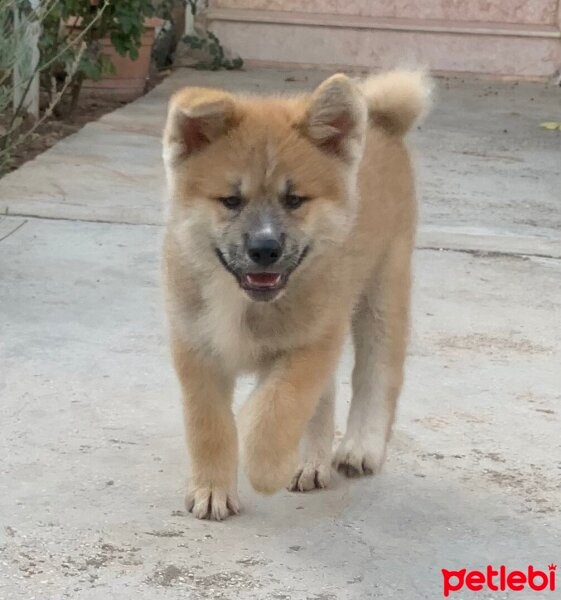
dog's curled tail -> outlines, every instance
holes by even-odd
[[[428,111],[432,89],[431,81],[425,70],[396,70],[371,76],[361,82],[361,89],[367,100],[369,120],[372,125],[380,127],[393,134],[404,135]]]

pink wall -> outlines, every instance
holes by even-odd
[[[526,79],[549,79],[561,73],[561,0],[209,0],[209,22],[212,29],[228,47],[248,61],[293,65],[310,65],[372,69],[387,68],[404,62],[425,64],[437,72],[485,75]]]
[[[490,23],[523,23],[541,25],[552,25],[556,23],[558,8],[558,0],[212,0],[211,5],[218,8],[227,8],[305,12],[323,14],[340,14],[379,17],[463,21],[476,21]]]

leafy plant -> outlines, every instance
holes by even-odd
[[[201,61],[194,65],[194,68],[205,70],[218,70],[222,69],[233,70],[240,69],[243,65],[243,61],[240,57],[228,58],[225,53],[224,49],[218,38],[213,32],[205,31],[203,35],[186,35],[181,40],[190,48],[196,50],[205,50],[209,56],[209,60]]]
[[[6,169],[15,148],[26,140],[52,113],[61,114],[64,99],[69,91],[71,98],[69,113],[76,107],[84,78],[98,79],[114,70],[110,60],[102,54],[101,39],[108,39],[120,55],[136,60],[144,29],[145,18],[154,15],[152,0],[33,0],[0,0],[0,113],[3,117],[0,123],[0,172]],[[31,123],[26,114],[26,98],[34,80],[38,75],[42,90],[47,96],[47,104],[38,120]],[[11,107],[12,99],[19,96],[18,106]]]
[[[0,173],[9,166],[11,156],[15,148],[26,140],[53,113],[76,74],[85,49],[82,39],[87,29],[69,43],[62,43],[58,48],[56,54],[49,56],[37,55],[37,39],[43,25],[57,9],[58,0],[42,0],[33,8],[28,0],[0,0],[0,115],[5,117],[0,124]],[[49,101],[41,116],[31,124],[27,116],[27,99],[33,83],[37,77],[49,71],[53,64],[67,53],[72,45],[76,48],[71,54],[73,58],[68,62],[66,75],[59,86],[50,93]],[[11,105],[18,98],[18,102]]]
[[[108,38],[115,49],[120,55],[129,57],[133,60],[137,59],[142,35],[144,31],[144,19],[155,14],[151,0],[113,0],[113,2],[96,0],[58,0],[43,24],[43,32],[40,42],[41,55],[47,60],[53,56],[58,56],[58,60],[52,60],[49,72],[44,74],[49,80],[61,78],[61,73],[67,72],[68,65],[73,62],[82,44],[85,44],[72,85],[72,98],[71,111],[76,106],[83,81],[87,78],[95,80],[113,72],[113,66],[108,58],[102,54],[100,40]],[[80,44],[66,43],[66,51],[61,54],[59,49],[67,39],[71,42],[73,38],[79,38]]]
[[[196,51],[196,54],[206,56],[206,58],[196,63],[193,67],[201,70],[240,69],[243,67],[243,60],[239,57],[229,57],[217,36],[213,33],[209,31],[203,26],[204,20],[200,18],[195,26],[195,32],[192,34],[184,35],[181,40],[187,48]],[[159,0],[157,11],[162,18],[173,22],[173,9],[179,6],[183,6],[190,12],[194,19],[201,16],[201,7],[207,6],[205,0]]]
[[[195,30],[194,34],[185,35],[180,39],[187,47],[198,52],[196,53],[205,55],[209,58],[201,60],[193,66],[195,68],[204,70],[237,69],[243,68],[243,61],[240,57],[229,58],[217,36],[202,26],[202,19],[195,26]],[[170,20],[173,8],[179,5],[183,5],[191,14],[195,18],[202,15],[200,9],[201,5],[206,5],[205,0],[161,0],[158,7],[159,13],[163,18]]]

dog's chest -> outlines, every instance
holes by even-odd
[[[300,344],[309,337],[313,324],[312,320],[302,319],[301,311],[293,310],[290,306],[283,303],[257,303],[249,302],[235,289],[235,293],[214,295],[199,316],[197,326],[198,333],[203,336],[205,345],[211,352],[218,354],[227,365],[235,370],[254,370],[266,359],[278,353]]]
[[[248,314],[246,303],[235,297],[215,297],[211,303],[207,304],[206,308],[198,319],[197,328],[204,339],[205,346],[214,354],[218,355],[227,366],[234,370],[253,370],[261,361],[268,345],[267,336],[263,336],[264,331],[256,331],[252,318]]]

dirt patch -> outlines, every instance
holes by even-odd
[[[180,584],[184,584],[191,580],[193,580],[195,576],[189,569],[177,567],[178,566],[172,564],[156,569],[151,577],[146,582],[150,584],[161,587],[169,587]]]
[[[148,535],[164,538],[168,538],[181,537],[184,535],[184,531],[168,530],[157,530],[159,531],[144,532]]]
[[[11,562],[17,569],[22,577],[27,579],[36,578],[41,578],[48,582],[55,574],[59,574],[78,583],[92,584],[99,578],[102,571],[111,566],[138,566],[143,563],[138,556],[139,548],[130,546],[119,547],[109,543],[82,544],[72,550],[68,549],[63,553],[57,553],[53,552],[49,543],[43,544],[30,541],[24,538],[22,543],[18,539],[11,547],[6,549],[3,560]]]
[[[113,563],[132,566],[143,564],[135,555],[140,548],[128,547],[120,547],[107,543],[102,543],[96,550],[88,555],[76,556],[68,556],[61,564],[63,574],[68,577],[72,577],[86,571],[90,573],[96,570],[102,569]]]
[[[552,479],[549,473],[536,465],[529,465],[523,470],[506,464],[501,465],[504,461],[493,453],[479,453],[478,459],[483,459],[495,463],[493,467],[483,468],[482,475],[486,480],[511,494],[515,494],[524,501],[523,512],[531,512],[540,514],[555,513],[560,512],[557,500],[561,486],[558,480]]]
[[[454,420],[451,416],[431,415],[426,417],[414,419],[414,422],[419,424],[425,428],[434,431],[445,430],[455,423],[454,419],[456,419],[466,423],[478,425],[488,423],[488,418],[484,415],[480,415],[462,411],[455,411],[453,414]]]
[[[508,155],[500,154],[492,154],[482,153],[478,151],[470,151],[467,150],[463,151],[452,151],[453,154],[458,154],[462,155],[471,156],[484,159],[486,161],[490,160],[520,163],[526,162],[521,158]]]
[[[447,418],[440,416],[426,416],[428,417],[414,419],[414,422],[419,424],[428,429],[432,431],[439,431],[445,429],[450,426],[450,422]]]
[[[129,103],[128,102],[111,98],[92,97],[83,94],[73,114],[69,116],[64,112],[59,116],[54,115],[48,119],[41,125],[23,142],[13,152],[9,166],[5,173],[0,173],[0,177],[18,168],[27,161],[31,160],[54,145],[62,139],[80,130],[85,124],[98,119],[105,114],[113,111]],[[158,73],[151,77],[146,91],[148,91],[163,80],[164,76]],[[8,128],[11,117],[10,115],[0,115],[0,132]]]
[[[494,450],[485,451],[474,448],[470,454],[446,454],[435,452],[420,454],[420,458],[424,461],[436,461],[441,468],[455,471],[459,468],[465,473],[468,469],[472,471],[461,476],[461,480],[472,485],[475,480],[483,481],[511,497],[517,497],[520,503],[520,512],[528,512],[545,515],[559,513],[559,495],[561,491],[561,482],[556,475],[555,468],[561,469],[561,461],[551,464],[550,468],[531,463],[520,465],[513,465],[509,458]],[[466,462],[457,462],[465,459]]]
[[[474,425],[484,424],[489,422],[489,418],[484,415],[471,413],[464,411],[455,411],[454,415],[457,419],[462,421],[465,423],[476,424]]]
[[[241,559],[236,561],[236,563],[241,565],[245,567],[262,566],[266,565],[271,561],[268,561],[264,559],[253,557],[248,557],[250,558]]]
[[[205,576],[197,576],[190,568],[171,565],[159,566],[146,581],[148,584],[158,587],[171,587],[180,586],[197,593],[198,597],[216,600],[230,598],[232,593],[236,597],[240,596],[242,591],[255,589],[259,586],[250,575],[237,571],[224,571]]]
[[[58,117],[54,116],[47,120],[41,125],[21,144],[17,146],[12,156],[7,172],[15,170],[26,162],[34,158],[64,138],[74,133],[83,127],[88,122],[96,120],[104,114],[112,111],[126,104],[126,102],[109,99],[103,99],[83,98],[72,117]],[[0,120],[0,130],[3,126],[7,128],[9,119],[3,116]]]
[[[482,452],[474,448],[473,452],[479,456],[488,459],[493,462],[500,463],[506,463],[507,461],[504,457],[497,452]]]
[[[556,406],[561,398],[561,396],[554,396],[543,398],[537,396],[530,391],[518,394],[515,397],[516,400],[530,405],[530,409],[543,415],[545,419],[550,419],[558,414],[556,410],[551,406]]]
[[[463,336],[454,336],[442,338],[437,341],[437,346],[442,350],[448,350],[452,349],[476,351],[491,354],[509,352],[513,352],[525,354],[532,354],[549,353],[554,350],[550,347],[544,346],[540,344],[534,343],[527,339],[521,338],[497,336],[492,336],[484,334],[470,334]]]

